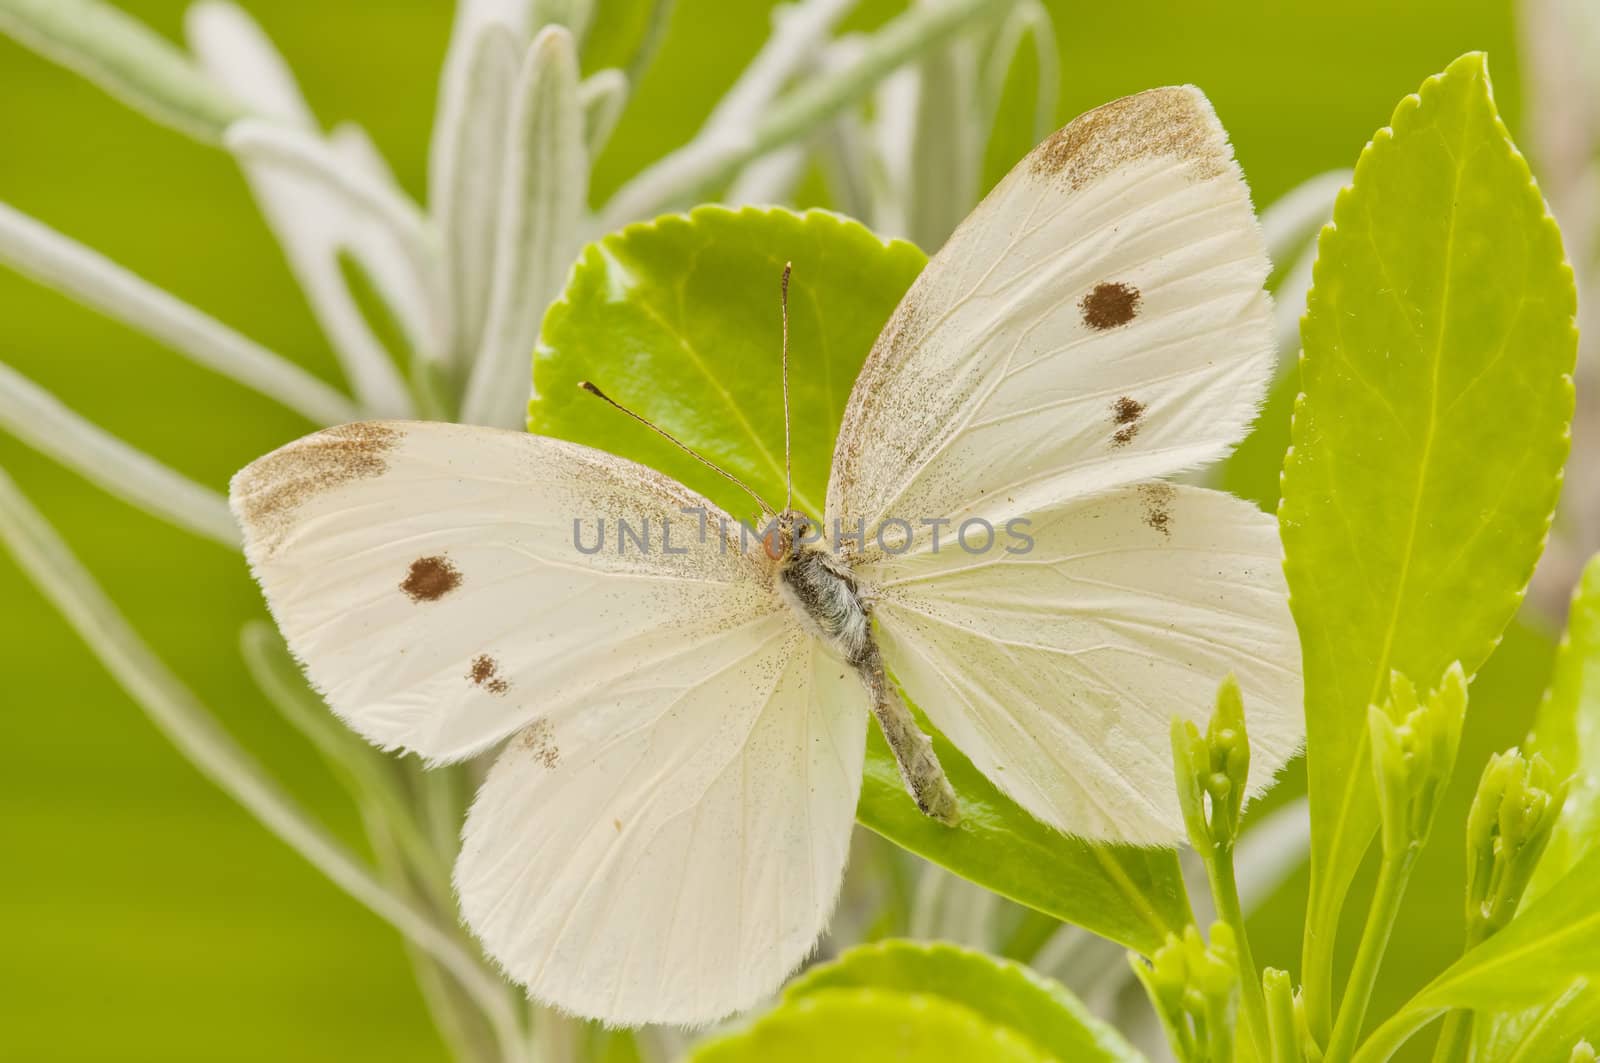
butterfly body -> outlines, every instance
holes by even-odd
[[[952,826],[960,821],[959,804],[927,737],[888,681],[884,661],[871,629],[871,603],[848,563],[814,540],[816,525],[802,514],[791,510],[778,517],[776,546],[781,552],[778,577],[779,596],[799,615],[802,626],[855,673],[866,690],[873,713],[897,761],[905,786],[921,812]]]

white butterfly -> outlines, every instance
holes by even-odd
[[[708,501],[651,469],[578,445],[512,432],[443,424],[366,422],[315,433],[259,460],[236,476],[231,495],[254,571],[288,642],[336,713],[371,742],[448,763],[506,743],[470,811],[455,877],[463,914],[490,954],[539,1001],[612,1023],[709,1023],[770,994],[812,949],[839,891],[862,773],[866,718],[877,713],[923,810],[953,822],[958,800],[882,668],[992,782],[1045,824],[1090,838],[1170,845],[1182,835],[1167,744],[1171,717],[1206,718],[1220,677],[1236,671],[1251,713],[1252,790],[1264,788],[1302,739],[1300,661],[1273,518],[1227,494],[1155,480],[1223,456],[1247,431],[1275,361],[1264,246],[1226,136],[1203,93],[1187,87],[1153,90],[1086,113],[1038,147],[977,208],[909,290],[868,357],[844,414],[828,491],[824,529],[907,519],[915,533],[906,550],[865,540],[836,555],[798,541],[810,522],[786,512],[777,538],[752,543]],[[707,539],[684,552],[575,549],[574,519],[685,524],[684,510],[710,513]],[[980,517],[997,527],[1021,517],[1034,546],[1026,555],[933,548],[931,521]]]

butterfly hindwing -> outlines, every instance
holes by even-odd
[[[981,771],[1040,820],[1071,834],[1149,844],[1171,844],[1181,824],[1171,767],[1170,722],[1174,716],[1203,721],[1212,709],[1219,679],[1235,671],[1250,715],[1251,794],[1260,793],[1300,745],[1300,649],[1282,588],[1281,555],[1274,518],[1222,492],[1153,482],[1108,491],[1034,514],[1028,529],[1034,545],[1026,555],[972,558],[958,549],[918,554],[881,573],[874,589],[882,650],[908,694]]]
[[[780,616],[734,631],[687,658],[626,675],[595,699],[588,721],[553,754],[537,728],[507,744],[470,811],[455,879],[463,913],[503,966],[539,998],[564,1009],[628,1025],[655,1022],[700,1025],[752,1006],[773,992],[813,949],[840,889],[862,771],[868,707],[858,680]]]

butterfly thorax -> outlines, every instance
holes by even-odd
[[[849,565],[828,551],[811,519],[790,509],[778,518],[774,537],[766,544],[769,555],[779,561],[779,591],[811,633],[855,670],[867,692],[873,712],[894,755],[907,788],[921,812],[953,825],[960,820],[959,805],[929,740],[891,686],[870,622],[870,600],[864,595]]]
[[[822,546],[811,541],[815,525],[804,515],[791,510],[784,513],[778,520],[779,588],[784,599],[797,613],[809,631],[849,664],[859,667],[870,659],[873,650],[868,607],[848,566]]]

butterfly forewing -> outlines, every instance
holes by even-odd
[[[1221,126],[1200,91],[1189,87],[1151,90],[1089,111],[1039,146],[1008,175],[959,227],[905,296],[867,359],[844,414],[829,487],[828,515],[849,530],[890,516],[917,522],[979,513],[991,521],[1114,485],[1168,474],[1219,457],[1234,445],[1256,413],[1275,355],[1265,283],[1269,264],[1246,189]]]
[[[620,652],[631,662],[686,653],[722,629],[780,609],[763,564],[734,542],[720,541],[717,509],[659,473],[587,448],[518,433],[442,424],[373,421],[315,433],[257,461],[235,477],[230,498],[245,533],[247,554],[285,638],[333,709],[372,742],[439,760],[457,759],[488,747],[538,716],[577,711],[617,673]],[[680,534],[699,525],[684,509],[709,513],[707,545],[678,554],[659,549],[661,522],[675,519]],[[635,530],[651,527],[649,549],[617,542],[621,520]],[[607,528],[604,548],[585,554],[596,545],[600,520]]]

